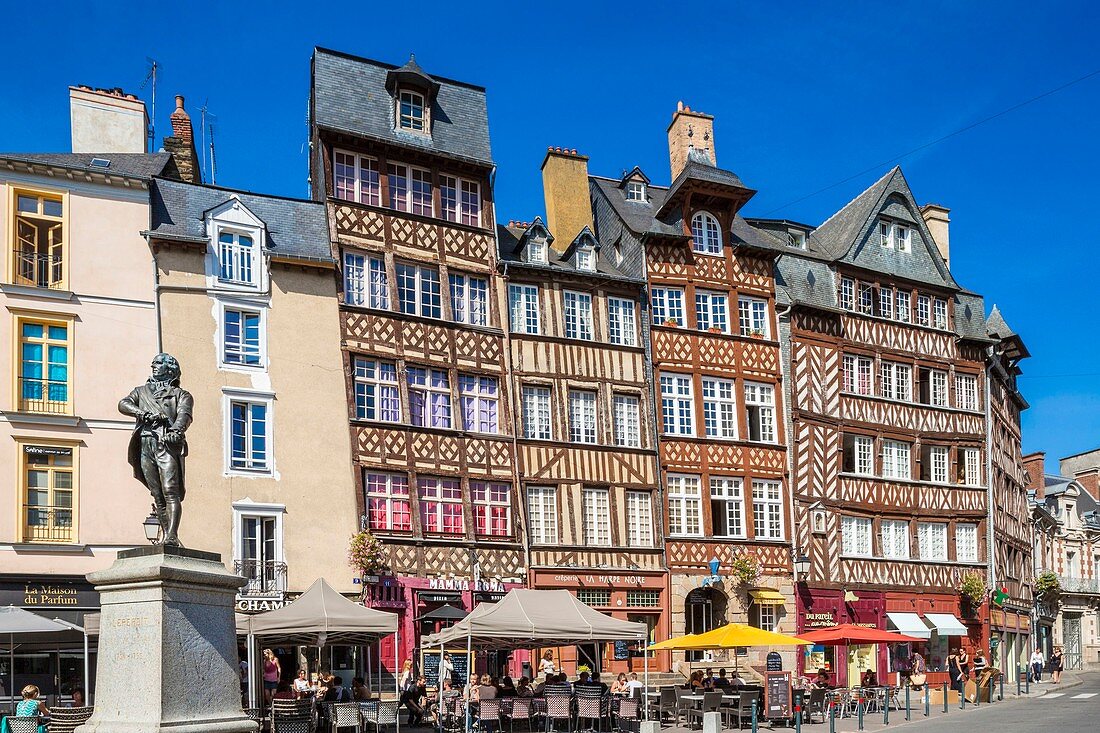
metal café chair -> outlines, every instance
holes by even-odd
[[[362,717],[358,703],[334,703],[329,710],[329,728],[331,733],[335,733],[342,728],[352,728],[358,733],[361,727]]]
[[[359,704],[363,717],[364,727],[368,724],[373,724],[376,732],[387,726],[397,726],[398,718],[399,701],[372,701]]]
[[[272,718],[272,733],[313,733],[314,729],[312,716],[294,715],[285,715]]]
[[[814,715],[821,715],[821,722],[825,722],[827,712],[826,699],[827,690],[823,689],[813,689],[810,692],[806,706],[806,720],[812,723]]]
[[[478,728],[481,733],[487,733],[491,731],[500,729],[501,706],[501,700],[494,698],[479,700],[478,713]]]
[[[722,692],[704,692],[701,704],[690,708],[687,715],[689,728],[691,727],[693,720],[698,719],[700,728],[702,728],[705,713],[710,712],[718,712],[722,702]]]
[[[651,703],[650,712],[656,714],[658,720],[663,720],[665,713],[676,714],[677,698],[675,688],[669,687],[662,687],[659,691],[659,696],[656,703]]]
[[[577,714],[576,712],[578,730],[584,730],[588,731],[597,730],[602,731],[602,724],[604,713],[603,697],[599,688],[591,688],[579,687],[576,692]],[[582,719],[589,722],[589,728],[581,728]],[[595,720],[596,729],[590,725]]]
[[[441,716],[441,724],[444,731],[452,732],[463,730],[465,726],[465,714],[462,702],[461,696],[443,697]]]
[[[567,694],[547,694],[546,699],[546,711],[545,715],[547,731],[556,730],[558,722],[565,721],[567,731],[572,732],[573,728],[572,705],[572,697]]]
[[[93,713],[93,706],[74,708],[52,708],[48,729],[49,733],[73,733],[77,727],[86,723]]]
[[[615,714],[615,724],[619,731],[627,730],[632,732],[637,730],[638,726],[640,707],[640,700],[636,697],[632,696],[619,701],[618,711]]]
[[[679,723],[681,716],[686,720],[688,711],[693,705],[692,701],[683,699],[685,695],[689,694],[688,690],[682,687],[675,687],[674,691],[676,703],[676,708],[674,713],[675,717],[675,723]]]
[[[13,716],[7,718],[10,733],[38,733],[39,720],[38,716]]]
[[[743,722],[747,720],[751,723],[752,716],[753,702],[757,701],[757,712],[758,718],[761,717],[761,708],[759,703],[760,695],[760,691],[741,691],[737,706],[728,708],[727,712],[729,723],[732,726],[732,718],[737,717],[737,725],[739,729],[743,726]]]
[[[505,713],[509,723],[509,731],[514,730],[514,726],[516,721],[526,722],[528,729],[532,729],[532,722],[534,718],[534,707],[532,698],[526,698],[519,697],[511,699],[511,709]]]

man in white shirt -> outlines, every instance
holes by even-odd
[[[1029,661],[1032,674],[1032,681],[1037,683],[1041,682],[1041,674],[1045,664],[1045,658],[1040,648],[1036,648],[1032,654]]]
[[[628,694],[633,695],[635,689],[643,688],[644,686],[642,682],[638,680],[638,676],[636,672],[630,672],[626,686]]]

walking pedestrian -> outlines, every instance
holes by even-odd
[[[961,669],[963,684],[970,679],[970,658],[965,648],[960,647],[958,653],[959,664]]]
[[[1040,648],[1036,648],[1030,658],[1030,665],[1032,676],[1032,681],[1036,683],[1041,682],[1041,675],[1046,662],[1045,658]]]
[[[964,675],[960,659],[961,651],[959,648],[954,648],[948,657],[947,661],[951,687],[959,692],[960,695],[964,694]]]
[[[281,676],[281,666],[279,661],[271,649],[263,649],[263,655],[264,659],[263,664],[263,684],[265,704],[270,705],[278,686]]]
[[[553,652],[548,649],[544,652],[539,668],[540,674],[546,675],[551,674],[555,674],[557,670],[553,660]]]
[[[1054,649],[1049,661],[1051,676],[1051,680],[1053,684],[1059,684],[1064,667],[1063,648],[1057,645]]]

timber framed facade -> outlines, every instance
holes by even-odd
[[[435,625],[418,619],[444,602],[471,610],[478,601],[493,600],[525,581],[526,569],[521,511],[515,491],[515,447],[500,296],[493,219],[492,172],[484,88],[429,76],[412,60],[400,68],[323,49],[314,50],[311,103],[313,197],[327,202],[332,252],[341,270],[341,323],[353,458],[356,465],[361,524],[381,539],[387,555],[386,572],[366,584],[365,602],[401,614],[401,650],[380,649],[383,663],[394,671]]]

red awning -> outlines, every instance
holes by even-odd
[[[924,641],[919,638],[875,628],[851,624],[843,624],[819,629],[798,634],[799,638],[818,644],[828,646],[891,643],[900,643]]]

